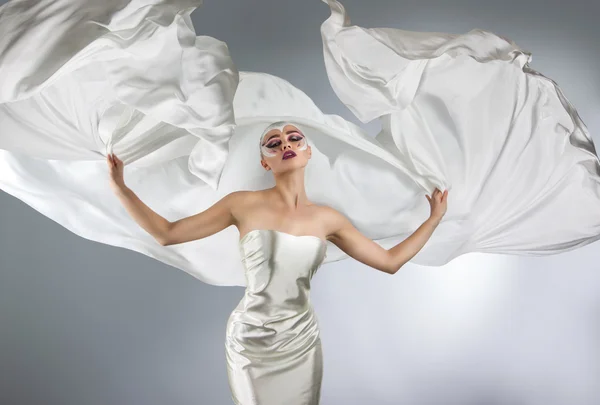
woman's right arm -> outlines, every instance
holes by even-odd
[[[182,243],[204,238],[219,232],[228,227],[235,224],[235,218],[232,212],[243,191],[235,191],[225,196],[206,210],[194,215],[180,219],[169,224],[163,240],[161,244],[165,246]]]
[[[115,155],[108,155],[107,160],[110,169],[111,187],[133,219],[162,245],[165,246],[187,242],[203,238],[214,234],[234,224],[233,207],[236,201],[243,192],[234,192],[227,195],[206,210],[195,215],[171,222],[155,212],[139,199],[135,193],[125,185],[123,178],[123,164]]]

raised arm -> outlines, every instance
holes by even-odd
[[[176,221],[169,224],[165,235],[161,244],[165,246],[182,243],[204,238],[219,232],[235,223],[235,219],[232,213],[235,202],[243,192],[237,191],[227,195],[206,210],[199,213]]]
[[[446,206],[447,190],[443,193],[437,188],[431,197],[427,196],[432,208],[430,217],[411,235],[403,241],[387,250],[357,230],[345,216],[331,208],[330,215],[331,223],[334,230],[327,238],[351,257],[371,267],[389,274],[394,274],[406,263],[419,252],[431,236],[445,214]]]
[[[125,185],[123,178],[123,163],[115,155],[108,155],[107,160],[110,171],[111,187],[132,218],[161,244],[165,246],[187,242],[203,238],[214,234],[234,224],[232,209],[236,200],[240,197],[242,192],[234,192],[227,195],[206,210],[194,215],[172,222],[159,215],[139,199],[135,193]]]

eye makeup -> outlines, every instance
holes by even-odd
[[[288,141],[293,142],[300,142],[304,141],[305,137],[296,132],[292,133],[287,136]],[[275,138],[274,138],[267,142],[264,146],[268,148],[273,148],[278,146],[282,143],[279,137]]]
[[[272,157],[277,155],[277,151],[273,150],[281,145],[281,134],[275,134],[269,137],[268,137],[264,144],[261,143],[261,150],[263,155],[267,157]],[[299,151],[307,150],[308,143],[306,137],[297,129],[292,129],[287,131],[286,132],[287,140],[295,145],[295,149]],[[290,124],[287,124],[282,127],[284,127]],[[283,131],[283,128],[279,129]],[[275,128],[271,128],[270,130]]]

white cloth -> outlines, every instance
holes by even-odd
[[[342,102],[363,122],[380,117],[383,130],[375,139],[339,116],[323,114],[307,95],[281,78],[262,73],[237,72],[224,43],[206,36],[197,37],[189,16],[201,0],[116,0],[99,3],[92,0],[14,0],[0,7],[0,160],[0,188],[75,233],[90,240],[134,250],[185,271],[208,284],[245,286],[246,282],[238,248],[238,233],[234,226],[202,240],[162,247],[129,216],[109,187],[105,155],[111,150],[125,162],[125,182],[150,207],[171,221],[203,211],[232,190],[259,189],[273,185],[272,175],[261,168],[255,139],[270,122],[285,120],[299,123],[310,138],[314,154],[306,170],[307,194],[312,201],[334,207],[348,217],[360,231],[387,248],[408,237],[430,213],[426,197],[434,188],[449,189],[448,212],[430,240],[411,262],[441,266],[461,254],[474,251],[526,255],[554,254],[588,244],[600,238],[600,167],[593,143],[583,122],[555,83],[527,66],[532,56],[508,40],[478,29],[463,35],[421,33],[392,29],[368,29],[352,26],[340,3],[327,0],[333,14],[322,26],[325,62],[331,85]],[[326,263],[348,257],[329,242]]]

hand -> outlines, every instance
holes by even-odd
[[[442,193],[437,187],[432,194],[432,197],[426,196],[430,204],[431,210],[430,217],[440,220],[445,215],[447,208],[447,200],[448,190],[446,190]]]
[[[123,171],[123,162],[113,154],[109,154],[107,157],[107,162],[109,169],[110,181],[110,185],[112,189],[116,192],[121,190],[125,187]]]

